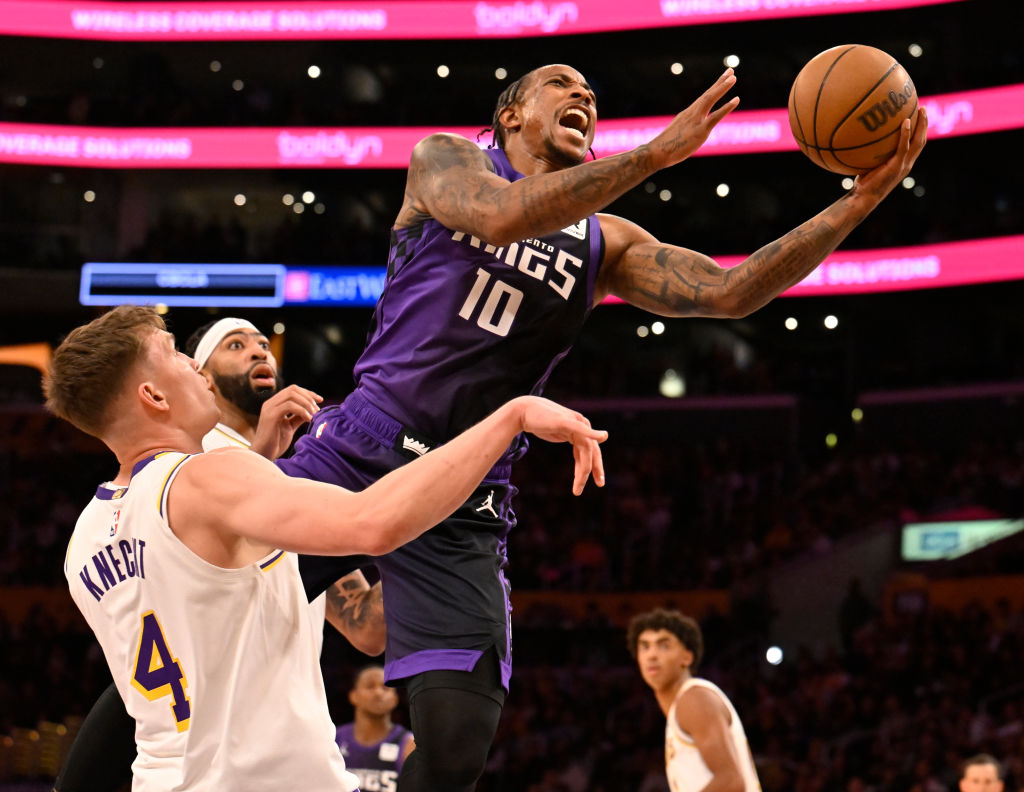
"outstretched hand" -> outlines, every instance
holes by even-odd
[[[277,458],[287,450],[297,429],[311,420],[314,414],[319,411],[319,403],[323,401],[322,397],[314,392],[296,385],[289,385],[275,394],[262,405],[255,439],[251,448],[266,458],[272,460]]]
[[[697,151],[710,135],[715,126],[739,104],[739,97],[734,97],[716,109],[715,106],[735,84],[736,78],[733,69],[729,68],[717,79],[715,83],[687,108],[678,114],[662,132],[649,142],[648,147],[655,160],[656,167],[660,169],[679,163]]]
[[[927,141],[928,118],[924,107],[919,107],[916,113],[916,125],[912,125],[911,119],[905,119],[900,127],[899,140],[894,154],[878,167],[856,177],[853,190],[858,195],[863,194],[879,202],[907,177]]]
[[[588,419],[579,413],[542,397],[521,397],[522,407],[522,429],[548,442],[568,442],[572,444],[575,464],[572,490],[575,495],[581,494],[588,479],[592,476],[596,486],[603,487],[605,483],[603,460],[599,445],[609,437],[606,431],[593,429]]]

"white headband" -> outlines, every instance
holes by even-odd
[[[210,357],[221,341],[230,333],[245,329],[259,333],[259,331],[253,324],[246,320],[232,317],[227,317],[218,321],[204,334],[196,348],[194,358],[200,369],[204,368]]]

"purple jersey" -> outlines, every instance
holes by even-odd
[[[406,744],[412,735],[405,727],[396,724],[386,737],[379,742],[369,745],[362,744],[355,739],[353,722],[337,728],[336,741],[345,760],[346,769],[359,777],[359,792],[396,792],[399,773],[403,762],[402,754]]]
[[[356,386],[369,401],[398,420],[440,443],[474,424],[513,397],[540,392],[554,365],[569,351],[591,309],[596,275],[601,259],[602,237],[597,216],[590,216],[558,232],[497,248],[465,233],[452,231],[433,219],[393,231],[386,284],[377,306],[367,344],[355,368]],[[512,169],[502,149],[487,150],[498,175],[515,182],[523,176]]]
[[[379,300],[366,348],[355,367],[356,388],[339,408],[319,411],[291,457],[277,462],[286,473],[361,490],[395,468],[471,426],[511,398],[540,391],[556,363],[567,353],[590,311],[604,244],[596,215],[559,231],[499,248],[430,220],[393,232],[387,283]],[[507,536],[516,521],[511,502],[516,490],[509,482],[511,462],[526,450],[522,435],[462,507],[438,526],[376,561],[383,585],[387,639],[385,677],[390,682],[433,669],[471,670],[491,645],[498,649],[503,684],[507,690],[511,668],[509,584],[505,576]],[[348,560],[324,558],[311,594],[351,570]],[[488,150],[497,174],[513,181],[523,177],[512,169],[503,151]]]

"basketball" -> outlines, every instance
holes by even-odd
[[[833,47],[818,54],[801,69],[793,82],[788,101],[789,120],[792,133],[802,152],[816,164],[832,172],[847,175],[865,173],[886,161],[894,152],[898,143],[900,126],[904,119],[913,115],[918,106],[918,96],[912,80],[903,67],[889,54],[873,47],[853,44]]]

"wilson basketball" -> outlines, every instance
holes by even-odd
[[[847,175],[864,173],[887,160],[896,149],[902,120],[912,116],[918,107],[918,97],[913,82],[905,70],[892,56],[881,50],[866,45],[842,45],[825,50],[810,60],[796,76],[790,92],[788,106],[791,130],[801,150],[816,164],[830,171]]]

